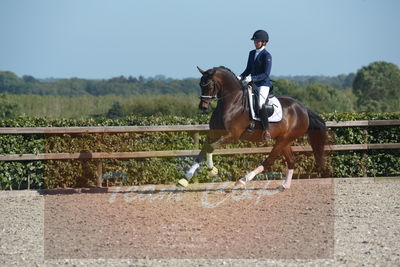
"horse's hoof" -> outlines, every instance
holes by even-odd
[[[281,185],[277,187],[277,190],[281,191],[281,192],[286,190],[287,188],[286,189],[284,185]]]
[[[183,178],[184,179],[180,179],[178,182],[178,185],[185,187],[187,187],[189,184],[187,180]]]
[[[286,184],[285,181],[281,186],[285,189],[289,189],[290,188],[290,184]]]
[[[215,167],[213,167],[213,168],[209,170],[208,174],[210,177],[214,177],[218,175],[218,169]]]
[[[245,186],[246,184],[246,182],[241,179],[239,179],[235,184],[235,186]]]

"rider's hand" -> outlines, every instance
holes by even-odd
[[[248,76],[245,78],[241,80],[241,81],[244,87],[245,86],[246,86],[252,81],[251,76],[250,74],[249,76]]]

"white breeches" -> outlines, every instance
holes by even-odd
[[[270,89],[270,87],[266,86],[261,86],[257,88],[257,89],[259,93],[259,108],[261,108],[263,104],[267,102]]]

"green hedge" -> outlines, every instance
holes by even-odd
[[[193,158],[162,158],[119,160],[60,160],[38,161],[0,162],[0,189],[22,189],[27,188],[29,183],[31,188],[49,188],[95,186],[97,178],[97,166],[101,163],[104,175],[111,177],[123,176],[124,184],[173,183],[183,177],[184,171],[192,164]],[[191,135],[186,133],[140,133],[94,134],[15,135],[0,135],[0,154],[82,152],[88,151],[95,152],[119,152],[194,149],[194,143]],[[382,151],[375,151],[350,151],[336,152],[331,154],[328,161],[333,177],[376,176],[400,175],[400,150],[390,150]],[[203,124],[208,123],[209,115],[200,115],[195,118],[186,118],[173,116],[157,117],[144,117],[130,116],[120,119],[88,119],[76,120],[70,119],[52,120],[37,118],[21,118],[10,120],[0,120],[0,127],[40,127],[55,126],[59,127],[78,126],[115,126],[138,125],[176,125]],[[336,144],[391,143],[400,143],[400,126],[380,126],[378,127],[357,127],[333,128],[330,133],[330,142]],[[254,154],[252,155],[214,156],[214,161],[219,170],[218,180],[236,180],[246,172],[257,166],[264,159],[266,155]],[[326,121],[338,121],[380,119],[399,119],[400,113],[386,113],[382,114],[368,113],[334,113],[322,115]],[[305,176],[316,173],[314,159],[310,153],[297,154],[296,174]],[[287,167],[281,157],[270,169],[269,177],[280,177]],[[198,182],[208,182],[212,180],[207,174],[206,168],[202,168],[194,180]],[[228,147],[243,147],[265,145],[242,142]],[[307,144],[306,138],[298,138],[296,145]],[[205,142],[203,134],[200,139],[201,144]],[[110,179],[111,184],[117,181]]]

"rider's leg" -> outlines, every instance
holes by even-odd
[[[270,89],[270,87],[266,86],[260,86],[259,89],[259,106],[260,110],[261,108],[265,102],[267,104],[269,103],[267,102]]]
[[[268,102],[268,97],[270,88],[267,86],[261,86],[259,89],[259,103],[260,113],[259,111],[262,127],[263,128],[262,139],[265,141],[269,140],[271,137],[268,131],[269,127],[268,120],[267,106]]]

